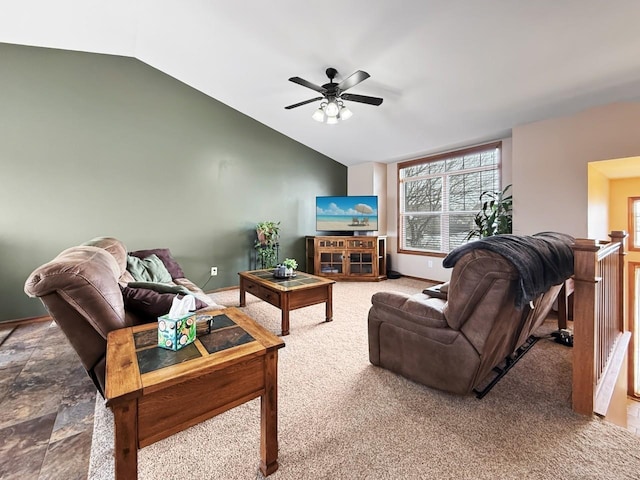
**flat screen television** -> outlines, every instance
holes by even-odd
[[[324,232],[365,232],[378,230],[378,196],[318,196],[316,199],[316,230]]]

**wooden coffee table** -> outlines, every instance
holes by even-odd
[[[272,269],[240,272],[240,296],[239,305],[242,307],[246,305],[246,291],[282,310],[281,333],[284,336],[289,334],[289,311],[321,303],[326,303],[326,322],[333,321],[332,302],[332,288],[335,281],[305,273],[297,272],[295,277],[282,279],[274,277]]]
[[[278,349],[285,345],[281,339],[266,330],[236,308],[197,313],[205,314],[214,316],[211,333],[207,333],[207,322],[198,322],[196,341],[176,352],[157,347],[157,322],[109,332],[107,343],[106,376],[106,400],[114,415],[115,431],[115,479],[126,480],[137,478],[137,450],[255,398],[261,397],[260,469],[265,477],[278,469],[277,414],[277,365]]]

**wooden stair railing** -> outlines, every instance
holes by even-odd
[[[626,357],[630,334],[625,328],[624,305],[624,264],[626,231],[614,231],[610,233],[611,242],[603,242],[587,239],[577,239],[574,245],[574,330],[572,400],[573,410],[583,415],[606,415],[618,384],[622,381],[626,383]]]

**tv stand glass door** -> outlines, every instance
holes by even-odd
[[[343,274],[344,270],[343,265],[343,256],[342,252],[321,252],[320,255],[320,270],[322,274],[332,274],[339,275]]]

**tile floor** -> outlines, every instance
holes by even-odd
[[[78,480],[87,478],[93,424],[96,390],[60,329],[52,322],[40,322],[13,328],[0,328],[0,411],[5,412],[0,418],[0,479],[39,480],[52,479]]]
[[[0,409],[4,414],[0,419],[0,479],[7,480],[86,480],[90,453],[96,390],[60,329],[52,322],[41,322],[13,328],[0,328]],[[630,400],[628,407],[628,429],[640,437],[640,402]]]

